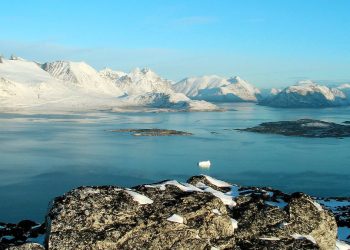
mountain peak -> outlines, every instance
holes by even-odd
[[[237,76],[233,76],[235,77],[231,77],[230,79],[236,81],[236,82],[240,82],[244,81],[241,77]]]
[[[141,68],[137,67],[131,71],[130,74],[133,75],[156,75],[156,73],[149,68],[145,67],[146,68]]]
[[[297,82],[297,85],[302,86],[313,85],[317,85],[314,81],[309,79],[304,79],[306,80],[301,80]]]
[[[10,60],[16,60],[23,61],[27,61],[25,59],[17,56],[13,54],[10,56]]]

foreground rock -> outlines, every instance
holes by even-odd
[[[180,131],[164,129],[119,129],[117,130],[112,130],[112,132],[126,133],[130,133],[135,136],[175,136],[173,135],[188,136],[193,134],[191,133]]]
[[[130,190],[111,186],[99,187],[84,187],[73,190],[61,197],[55,199],[47,218],[47,244],[48,249],[210,249],[214,247],[220,249],[334,249],[336,245],[337,226],[334,217],[311,198],[304,194],[295,194],[290,196],[269,190],[240,188],[204,175],[190,178],[189,183],[179,183],[175,181],[164,182],[152,185],[142,185]]]
[[[350,200],[344,198],[316,199],[302,193],[287,194],[271,188],[241,187],[203,175],[191,177],[185,184],[174,181],[166,181],[149,185],[141,185],[128,190],[114,186],[80,187],[54,199],[50,207],[46,220],[45,242],[42,246],[34,243],[32,230],[45,227],[26,221],[16,224],[0,224],[0,249],[25,250],[58,249],[185,249],[233,249],[237,250],[254,249],[319,249],[323,250],[338,249],[350,249],[350,245],[337,240],[337,228],[342,229],[342,239],[347,241],[348,229]],[[12,242],[4,241],[4,234],[7,239],[12,237]],[[326,207],[334,212],[337,219]]]
[[[312,137],[317,138],[334,137],[338,138],[350,136],[350,126],[317,120],[307,119],[299,119],[301,120],[293,121],[267,122],[254,127],[243,129],[237,129],[243,131],[254,132],[268,134],[279,134],[287,136],[293,136]]]

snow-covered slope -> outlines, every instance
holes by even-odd
[[[188,97],[181,93],[175,93],[147,92],[148,93],[138,95],[134,95],[126,97],[126,98],[130,106],[135,106],[157,108],[162,108],[182,110],[193,111],[209,111],[218,110],[219,108],[215,105],[211,103],[205,101],[193,100],[189,99]]]
[[[260,92],[250,84],[244,80],[239,77],[235,77],[227,79],[214,75],[209,76],[193,77],[184,79],[172,86],[175,91],[183,93],[193,99],[204,100],[216,102],[238,102],[242,101],[255,102],[257,101],[257,96]]]
[[[136,70],[128,74],[117,72],[110,70],[105,70],[98,72],[90,66],[82,62],[73,62],[59,61],[50,63],[40,64],[15,57],[10,60],[2,58],[0,65],[0,111],[18,111],[27,110],[39,112],[49,112],[92,110],[99,110],[104,109],[122,111],[131,107],[137,108],[142,107],[150,107],[159,109],[186,110],[212,110],[217,108],[216,106],[205,102],[192,101],[182,94],[176,93],[170,88],[169,81],[164,80],[149,70]]]
[[[340,106],[349,104],[345,93],[339,88],[330,88],[326,86],[318,84],[308,80],[300,82],[296,85],[291,86],[284,89],[276,95],[271,96],[261,101],[260,104],[269,106],[287,108],[310,108]]]
[[[198,91],[204,89],[216,88],[222,86],[228,85],[229,84],[226,79],[223,78],[215,75],[209,75],[211,76],[193,77],[186,78],[180,81],[173,85],[173,89],[178,92],[184,93],[186,95],[191,98],[196,96],[198,95]]]
[[[110,96],[103,95],[96,92],[87,92],[85,88],[77,87],[75,83],[56,79],[47,72],[41,68],[40,64],[22,59],[12,58],[12,60],[3,59],[0,65],[0,103],[1,111],[5,111],[37,110],[46,110],[47,112],[54,111],[65,110],[69,111],[91,109],[95,108],[100,109],[108,105],[112,105],[113,101],[116,105],[116,100],[107,100]]]
[[[29,61],[26,61],[22,59],[18,60],[11,60],[3,59],[0,65],[0,76],[11,81],[22,83],[29,85],[33,85],[44,82],[49,82],[53,80],[49,73],[43,71],[37,63]]]
[[[79,87],[80,87],[84,90],[91,92],[92,91],[99,92],[115,96],[120,96],[124,94],[112,81],[105,78],[101,77],[99,72],[98,72],[93,68],[89,65],[83,62],[56,61],[57,62],[52,62],[43,64],[42,68],[46,71],[52,76],[57,79],[67,82],[75,83]]]
[[[350,104],[350,84],[343,84],[338,87],[336,88],[339,90],[344,93],[346,97],[349,104]]]

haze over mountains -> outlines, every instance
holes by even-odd
[[[341,106],[350,105],[350,84],[345,84],[332,88],[309,81],[303,81],[282,90],[274,89],[259,89],[239,77],[226,78],[214,75],[207,76],[186,78],[176,83],[161,77],[151,70],[146,68],[142,69],[137,68],[129,73],[107,69],[98,71],[84,62],[57,61],[41,64],[13,56],[9,59],[0,58],[0,110],[5,111],[28,110],[50,111],[103,110],[121,111],[144,108],[153,108],[169,110],[204,111],[217,110],[216,102],[253,102],[274,107],[293,108],[309,108]]]

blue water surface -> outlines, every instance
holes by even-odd
[[[0,221],[16,222],[25,218],[42,221],[51,199],[75,187],[86,185],[109,185],[130,186],[159,181],[165,179],[176,179],[184,181],[193,175],[206,174],[234,183],[245,185],[270,186],[288,192],[303,191],[316,196],[350,196],[350,138],[339,139],[331,138],[302,138],[241,132],[233,129],[254,126],[262,122],[310,118],[341,123],[350,119],[350,108],[310,109],[277,109],[244,103],[246,104],[222,104],[228,111],[224,112],[128,113],[93,112],[89,113],[50,115],[16,114],[0,114]],[[150,128],[173,129],[191,132],[194,136],[148,137],[136,137],[125,134],[114,133],[109,130],[120,128]],[[197,162],[201,160],[210,160],[213,166],[208,170],[199,169]]]

